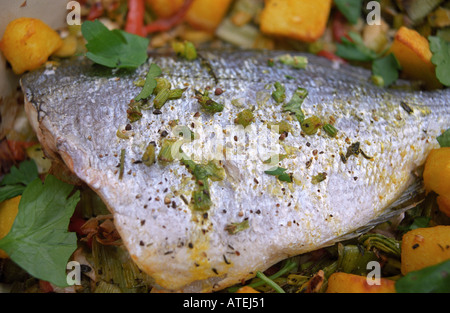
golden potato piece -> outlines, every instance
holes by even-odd
[[[5,57],[11,65],[15,74],[21,74],[27,71],[33,70],[39,67],[46,62],[51,54],[61,47],[63,43],[58,33],[40,20],[32,18],[23,17],[14,20],[8,24],[1,42],[0,47]]]
[[[367,278],[363,276],[341,272],[336,272],[331,275],[328,280],[327,293],[395,293],[395,281],[384,278],[380,278],[380,285],[375,284],[371,285],[367,282]]]
[[[411,79],[423,81],[428,89],[442,88],[442,85],[437,78],[435,72],[435,66],[431,61],[432,53],[430,49],[428,40],[416,31],[403,26],[398,30],[396,34],[390,50],[396,57],[402,68],[402,73],[407,77]]]
[[[319,1],[313,0],[267,0],[264,8],[261,14],[260,21],[260,28],[263,33],[267,35],[281,36],[299,40],[306,42],[313,42],[320,38],[324,32],[330,12],[332,0],[323,0]]]
[[[154,13],[160,18],[167,18],[173,15],[182,7],[184,0],[146,0],[147,3]]]
[[[6,236],[9,232],[13,224],[18,212],[19,203],[20,203],[21,196],[16,196],[16,197],[6,200],[0,203],[0,239]],[[6,258],[9,256],[4,251],[0,249],[0,258]]]
[[[435,227],[420,228],[412,230],[403,235],[401,248],[402,252],[401,257],[401,271],[403,275],[430,266],[435,265],[444,261],[450,259],[450,226],[433,226]]]
[[[237,293],[261,293],[253,288],[254,287],[248,286],[244,286],[240,288],[239,287],[238,291],[235,292]]]

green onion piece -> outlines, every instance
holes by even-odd
[[[186,59],[190,61],[195,60],[197,57],[197,51],[193,43],[188,41],[184,41],[183,43],[181,42],[173,42],[172,44],[172,48],[177,55]]]
[[[237,118],[234,120],[235,124],[241,125],[244,127],[246,127],[251,124],[254,120],[254,116],[252,111],[248,109],[246,109],[239,113],[238,112]]]
[[[119,179],[122,180],[124,172],[125,153],[125,149],[121,149],[120,163],[119,172]]]
[[[156,145],[152,142],[148,144],[142,157],[142,161],[145,165],[150,166],[154,164],[156,161],[155,146]]]
[[[158,160],[162,165],[166,165],[169,163],[174,161],[175,157],[172,152],[173,144],[178,140],[169,139],[165,139],[162,141],[162,145],[160,151],[158,155]]]
[[[141,119],[142,117],[141,108],[142,102],[138,101],[131,100],[131,101],[127,110],[127,117],[130,122],[131,123],[135,122]]]
[[[385,85],[383,77],[379,75],[373,75],[372,74],[371,79],[374,84],[375,85],[379,87],[383,87]]]
[[[274,87],[275,87],[275,91],[272,93],[272,97],[277,103],[281,103],[285,100],[286,96],[285,92],[285,88],[281,83],[277,82],[275,82]]]
[[[271,279],[269,278],[261,272],[259,270],[256,274],[256,276],[262,280],[268,285],[273,288],[273,289],[279,293],[285,293],[285,291],[277,284]]]
[[[215,113],[222,112],[224,108],[224,105],[216,102],[212,100],[209,96],[208,92],[202,93],[196,90],[195,93],[196,94],[195,98],[197,99],[201,106],[206,112],[214,114]]]
[[[279,57],[278,56],[278,60],[282,63],[290,66],[297,69],[305,69],[308,63],[308,59],[306,57],[300,56],[294,56],[287,54]]]
[[[308,135],[314,135],[319,129],[322,125],[321,121],[317,116],[313,116],[306,119],[302,122],[301,127],[304,133]]]
[[[290,174],[286,173],[285,174],[286,169],[279,167],[276,168],[272,170],[265,171],[265,173],[269,175],[276,176],[278,180],[290,183],[292,182],[292,178]]]
[[[209,193],[208,188],[200,188],[200,190],[198,190],[194,191],[192,197],[194,205],[194,210],[197,211],[208,211],[212,204]]]
[[[234,223],[228,224],[225,226],[225,230],[231,235],[233,235],[248,228],[249,228],[248,218],[243,221],[238,223]]]
[[[171,83],[165,78],[156,78],[156,82],[157,82],[155,89],[153,90],[153,94],[157,95],[161,90],[166,89],[171,89]]]
[[[156,96],[153,102],[155,109],[161,109],[165,103],[166,103],[169,98],[170,91],[168,90],[170,89],[163,89],[159,91],[159,92]]]
[[[169,100],[173,100],[181,98],[183,94],[186,89],[186,88],[181,89],[179,88],[171,90],[170,89],[169,96]]]
[[[329,136],[335,138],[338,132],[338,131],[333,125],[329,124],[325,124],[323,127],[324,130]]]
[[[367,250],[372,250],[370,249],[375,248],[388,254],[392,255],[396,257],[401,257],[401,242],[398,241],[392,238],[389,238],[380,234],[375,234],[369,233],[361,236],[358,241],[365,246]]]

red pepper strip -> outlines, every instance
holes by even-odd
[[[346,26],[346,21],[344,17],[341,12],[337,11],[335,14],[332,21],[332,28],[333,40],[338,43],[342,43],[341,42],[342,37],[345,37],[351,40],[347,33]]]
[[[331,52],[324,50],[322,50],[318,52],[317,55],[320,56],[324,57],[332,61],[336,61],[343,64],[346,63],[347,63],[347,61],[343,59]]]
[[[142,36],[146,35],[144,28],[144,19],[145,5],[144,0],[128,0],[128,8],[127,19],[125,29],[125,31],[136,35]]]
[[[95,2],[91,7],[89,13],[87,17],[88,20],[92,21],[102,16],[104,12],[104,8],[101,2],[99,1],[97,2]]]
[[[39,280],[39,287],[42,292],[46,293],[50,293],[54,291],[52,285],[48,282],[49,281]]]
[[[146,34],[152,33],[156,32],[167,31],[171,29],[175,26],[181,23],[184,19],[193,1],[194,0],[185,0],[184,4],[176,14],[168,18],[164,19],[159,19],[145,26],[145,30]]]

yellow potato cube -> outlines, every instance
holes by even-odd
[[[38,19],[22,17],[14,20],[7,25],[3,38],[0,43],[0,48],[8,62],[10,63],[15,74],[21,74],[27,71],[33,70],[39,67],[46,62],[51,54],[61,47],[63,43],[58,33],[43,22]]]
[[[16,197],[6,200],[0,203],[0,239],[6,236],[9,232],[13,224],[18,212],[19,203],[20,203],[21,196],[16,196]],[[0,249],[0,258],[7,258],[8,256],[4,251]]]
[[[186,20],[192,27],[210,32],[214,32],[224,17],[232,1],[230,0],[217,0],[213,1],[207,0],[195,0],[192,5],[189,9],[186,16]]]
[[[403,275],[430,266],[435,265],[444,261],[450,259],[450,226],[433,226],[435,227],[420,228],[412,230],[403,235],[401,250],[401,271]]]
[[[319,1],[313,0],[267,0],[264,8],[261,14],[260,21],[260,28],[263,33],[267,35],[280,36],[286,37],[307,42],[313,42],[320,38],[324,33],[330,12],[332,0],[323,0]]]
[[[367,281],[367,277],[363,276],[341,272],[336,272],[331,275],[328,280],[327,293],[395,293],[395,281],[384,278],[380,278],[380,285],[374,284],[370,285]]]
[[[402,73],[407,77],[411,79],[423,81],[428,89],[442,88],[442,85],[436,77],[435,66],[431,61],[432,53],[430,49],[428,40],[416,31],[403,26],[397,31],[390,50],[396,57],[402,68]]]

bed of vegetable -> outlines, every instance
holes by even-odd
[[[380,0],[380,25],[370,26],[368,22],[374,12],[368,1],[358,0],[311,1],[253,0],[81,0],[82,27],[75,25],[56,32],[38,20],[18,19],[5,31],[0,46],[13,71],[18,75],[58,59],[86,53],[88,57],[105,66],[139,66],[146,58],[135,46],[173,49],[185,58],[195,58],[197,46],[216,47],[229,45],[247,49],[286,49],[310,52],[341,63],[349,63],[365,67],[372,71],[373,83],[383,88],[393,86],[398,78],[410,79],[417,89],[445,88],[450,85],[450,1]],[[16,99],[19,106],[12,121],[2,120],[0,149],[0,291],[21,292],[92,292],[101,293],[124,292],[158,292],[152,285],[152,279],[137,268],[122,245],[119,235],[115,229],[112,216],[98,196],[57,162],[49,162],[25,118],[20,93]],[[220,292],[303,293],[341,292],[375,293],[380,292],[450,292],[450,129],[437,138],[441,148],[432,151],[422,171],[427,192],[424,201],[414,208],[358,237],[317,251],[287,259],[264,272],[258,272],[254,279],[226,289]],[[67,261],[78,261],[82,272],[80,284],[67,286]],[[40,37],[34,46],[25,48],[20,42],[31,22],[39,31]],[[126,35],[134,46],[121,47],[110,44]],[[101,44],[94,40],[97,31],[103,31],[108,40]],[[110,32],[89,21],[96,20],[117,31]],[[381,277],[372,276],[378,268]]]

